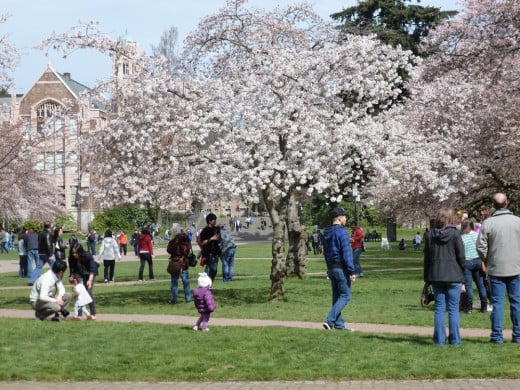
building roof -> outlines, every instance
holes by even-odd
[[[63,74],[56,72],[56,73],[60,78],[74,94],[78,97],[79,97],[82,92],[91,90],[90,89],[90,88],[72,79],[70,73],[63,73]]]

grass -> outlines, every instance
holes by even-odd
[[[194,332],[187,326],[162,324],[90,322],[70,323],[39,322],[20,319],[0,319],[0,380],[99,380],[103,381],[226,380],[386,379],[488,377],[519,377],[520,352],[515,344],[493,345],[481,338],[464,338],[460,348],[433,346],[430,336],[330,332],[308,329],[230,327],[213,327],[209,333]],[[214,316],[224,318],[249,318],[322,322],[330,307],[330,285],[325,276],[325,265],[321,256],[309,255],[309,277],[303,280],[286,279],[286,297],[282,302],[269,303],[270,243],[240,245],[236,265],[236,279],[232,284],[216,281],[214,292],[218,307]],[[367,276],[354,284],[352,300],[343,313],[348,322],[433,326],[433,305],[423,309],[418,303],[422,285],[422,254],[412,251],[382,251],[377,243],[369,243],[361,261]],[[99,313],[170,314],[197,316],[193,304],[168,305],[169,287],[165,255],[154,262],[159,281],[152,283],[107,286],[101,283],[94,288]],[[16,273],[0,274],[0,286],[12,286],[0,292],[0,308],[28,309],[28,287],[23,286]],[[121,262],[116,265],[116,281],[136,281],[138,262]],[[462,315],[462,327],[489,329],[489,314]],[[61,370],[51,370],[58,356]],[[506,312],[506,329],[511,326]],[[195,278],[198,267],[190,273]],[[489,361],[500,361],[499,366]],[[33,359],[36,350],[39,359]]]

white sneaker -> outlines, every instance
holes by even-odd
[[[194,331],[198,331],[198,329],[199,331],[198,326],[195,325],[193,328]]]

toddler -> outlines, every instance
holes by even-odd
[[[87,309],[87,305],[91,303],[92,299],[82,282],[82,278],[76,274],[72,274],[69,278],[69,282],[71,283],[73,292],[73,296],[75,297],[74,310],[74,315],[71,319],[71,321],[75,321],[80,320],[80,312],[87,314],[87,320],[93,320],[94,318]]]
[[[204,272],[199,274],[198,281],[198,288],[193,291],[193,297],[195,305],[197,309],[200,314],[200,316],[193,328],[196,331],[200,329],[203,331],[209,331],[209,328],[207,326],[209,320],[212,312],[216,309],[216,305],[211,289],[212,282],[209,276]]]

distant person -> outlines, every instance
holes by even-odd
[[[323,327],[327,330],[335,329],[352,331],[352,329],[346,327],[342,315],[342,311],[349,302],[351,298],[351,284],[356,279],[354,266],[350,244],[349,236],[345,228],[347,221],[347,213],[342,207],[336,207],[331,210],[330,216],[332,224],[324,228],[324,254],[327,265],[327,274],[331,283],[332,293],[332,307],[323,323]]]
[[[53,234],[54,254],[56,260],[66,260],[66,245],[62,239],[63,231],[61,227],[56,227],[54,230]]]
[[[413,247],[414,247],[414,251],[419,251],[421,247],[421,237],[420,232],[417,232],[414,238]]]
[[[487,313],[487,301],[488,299],[484,283],[484,279],[482,275],[482,262],[478,254],[476,246],[478,235],[473,229],[473,222],[468,219],[466,219],[461,222],[461,237],[464,245],[465,255],[465,276],[466,298],[466,302],[463,302],[463,311],[468,314],[472,313],[473,301],[473,292],[472,281],[476,283],[480,299],[481,306],[480,313]]]
[[[221,254],[219,245],[220,239],[220,228],[216,225],[217,217],[214,213],[209,213],[206,217],[207,226],[203,228],[199,235],[199,238],[202,256],[205,260],[205,271],[213,282],[217,274],[218,266],[218,261]]]
[[[88,251],[91,255],[95,256],[96,254],[96,247],[98,239],[98,235],[96,231],[92,229],[87,236],[87,245]]]
[[[43,267],[47,262],[51,268],[55,260],[53,239],[53,235],[51,232],[51,223],[47,221],[44,223],[44,227],[43,231],[38,234],[38,258],[37,262],[36,267],[32,273],[30,283],[34,283],[34,282],[40,275]]]
[[[135,256],[139,256],[138,248],[139,238],[140,235],[138,229],[137,231],[136,229],[132,235],[131,240],[130,242],[134,249],[134,252]]]
[[[24,243],[25,249],[27,256],[27,267],[28,285],[31,286],[33,285],[35,279],[33,279],[32,275],[37,264],[38,260],[38,235],[32,230],[28,230],[24,236]]]
[[[171,286],[170,284],[171,297],[170,304],[174,304],[178,303],[178,285],[179,277],[182,281],[185,302],[191,302],[191,293],[189,275],[189,271],[188,256],[192,250],[192,246],[187,234],[183,232],[180,224],[174,223],[171,230],[173,235],[167,246],[167,251],[173,259],[179,263],[178,272],[171,274]]]
[[[222,264],[222,276],[224,282],[230,282],[233,280],[234,270],[234,266],[236,251],[236,245],[230,232],[225,226],[222,226],[220,230],[220,248]]]
[[[145,264],[148,263],[149,280],[155,281],[153,262],[154,253],[151,232],[146,228],[144,228],[139,236],[138,247],[139,256],[140,260],[140,265],[138,275],[138,279],[141,283],[144,279],[144,272]]]
[[[60,321],[60,313],[66,319],[69,314],[67,306],[72,296],[66,292],[62,282],[63,275],[67,269],[67,264],[63,261],[55,261],[51,269],[42,275],[37,279],[32,287],[29,298],[32,307],[35,311],[35,319],[42,321],[53,314],[52,321]]]
[[[94,320],[87,307],[92,301],[92,299],[84,285],[83,285],[81,276],[77,274],[72,274],[69,278],[69,282],[71,283],[74,297],[75,297],[74,310],[74,314],[70,321],[76,321],[80,320],[81,315],[85,314],[87,320]]]
[[[18,234],[18,243],[19,265],[19,276],[20,278],[24,278],[28,276],[28,266],[27,253],[25,247],[25,240],[24,238],[25,234],[23,232]]]
[[[200,316],[193,328],[196,331],[200,330],[205,331],[209,331],[208,324],[211,314],[216,308],[216,304],[211,290],[212,282],[211,278],[205,273],[199,273],[198,282],[198,288],[193,291],[193,296],[195,305]]]
[[[120,254],[126,256],[127,254],[128,236],[124,230],[121,230],[119,235],[117,239],[117,242],[120,248],[119,250]]]
[[[351,224],[351,235],[350,239],[352,251],[353,261],[355,272],[356,277],[360,277],[360,278],[364,276],[363,270],[360,262],[361,258],[361,254],[363,250],[364,244],[363,239],[364,241],[364,233],[362,228],[354,221]]]
[[[520,218],[514,215],[508,208],[507,196],[502,193],[496,193],[493,197],[493,207],[495,211],[488,218],[483,221],[477,241],[477,250],[485,266],[489,279],[491,290],[490,300],[493,307],[491,315],[491,330],[490,341],[497,344],[503,344],[503,333],[505,294],[509,295],[510,315],[512,322],[512,341],[520,344]]]
[[[0,237],[1,253],[9,253],[9,234],[5,229],[1,228],[0,231]]]
[[[464,247],[460,234],[456,227],[454,212],[450,209],[442,208],[437,212],[435,220],[435,227],[431,229],[426,238],[424,250],[424,281],[432,284],[435,302],[434,315],[434,327],[433,342],[438,345],[445,346],[446,338],[446,332],[445,319],[447,310],[449,321],[449,329],[448,342],[453,346],[461,345],[459,304],[461,293],[464,289],[463,285],[465,264]]]
[[[99,250],[98,261],[103,262],[104,270],[104,283],[114,283],[114,279],[115,267],[116,260],[120,260],[121,256],[119,250],[119,246],[116,241],[113,237],[111,230],[105,230],[104,238],[100,245]]]
[[[403,237],[400,242],[398,246],[399,250],[405,250],[407,246],[405,241]]]

